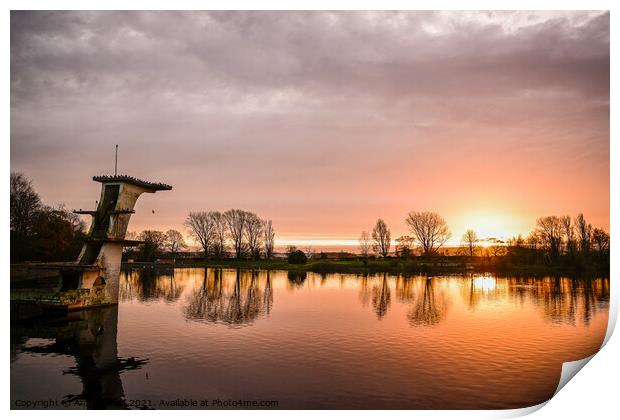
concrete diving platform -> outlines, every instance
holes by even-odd
[[[101,194],[97,209],[92,211],[74,210],[78,214],[92,215],[92,222],[84,245],[77,260],[73,262],[43,263],[29,263],[12,265],[10,274],[11,304],[11,319],[21,319],[39,314],[47,310],[68,311],[117,304],[122,252],[124,246],[134,246],[142,242],[126,240],[125,236],[131,215],[135,213],[134,206],[141,193],[153,193],[172,189],[170,185],[145,181],[125,175],[103,176],[93,176],[93,180],[102,184]]]

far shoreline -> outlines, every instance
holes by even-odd
[[[609,277],[609,269],[591,266],[581,267],[570,264],[520,264],[511,262],[505,257],[466,257],[456,256],[434,257],[424,257],[420,257],[376,259],[365,260],[361,258],[351,259],[332,259],[328,260],[312,259],[302,264],[296,264],[290,263],[286,260],[238,260],[234,259],[218,260],[202,260],[186,259],[178,260],[173,263],[167,259],[160,262],[122,262],[122,269],[146,269],[203,268],[239,269],[258,270],[281,270],[299,272],[312,272],[322,274],[338,273],[345,274],[379,274],[384,273],[394,275],[404,274],[411,275],[429,275],[474,274],[486,273],[500,275],[554,276],[586,277]]]

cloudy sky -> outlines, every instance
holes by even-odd
[[[64,203],[70,208],[92,208],[100,190],[90,176],[113,172],[115,143],[120,145],[119,172],[174,185],[173,191],[141,197],[130,230],[179,228],[189,210],[245,208],[273,221],[281,240],[353,241],[379,217],[385,218],[395,237],[406,232],[404,220],[408,211],[434,210],[445,216],[456,239],[471,226],[483,236],[509,236],[532,229],[537,216],[583,212],[595,225],[609,228],[609,14],[604,12],[553,13],[313,12],[11,12],[11,167],[29,176],[44,200],[50,204]]]

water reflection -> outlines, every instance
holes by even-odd
[[[387,312],[391,302],[391,294],[389,286],[387,280],[387,276],[385,273],[381,282],[377,285],[373,285],[372,292],[372,299],[373,307],[378,319],[383,318]]]
[[[609,301],[609,279],[573,279],[561,277],[549,277],[541,279],[526,277],[514,277],[499,279],[487,276],[478,276],[470,275],[469,281],[461,283],[461,294],[469,309],[474,310],[483,305],[487,305],[495,302],[508,301],[523,306],[528,303],[540,308],[544,315],[545,320],[553,323],[574,325],[579,319],[587,325],[596,313],[602,310],[606,310],[607,305],[601,305]]]
[[[554,277],[542,282],[529,278],[508,279],[511,288],[519,288],[526,291],[530,300],[542,309],[547,319],[554,323],[562,323],[575,324],[577,320],[581,320],[587,325],[595,314],[602,310],[600,302],[609,302],[609,279],[595,279],[581,280],[558,277]]]
[[[452,299],[460,295],[462,302],[469,310],[474,311],[483,306],[507,302],[523,306],[528,303],[540,308],[546,320],[553,323],[575,324],[579,319],[587,324],[597,312],[606,308],[600,305],[609,300],[609,279],[596,279],[590,280],[555,277],[538,278],[530,277],[513,277],[499,278],[494,276],[469,274],[462,276],[444,277],[372,275],[317,274],[300,271],[279,271],[206,269],[187,271],[183,270],[158,272],[150,270],[126,272],[120,290],[122,300],[127,300],[176,302],[185,294],[184,316],[188,319],[235,326],[250,325],[258,318],[271,312],[274,303],[272,278],[284,275],[286,279],[286,289],[292,292],[308,287],[327,287],[330,281],[336,281],[341,288],[353,281],[358,290],[358,300],[364,308],[370,306],[379,321],[389,313],[393,293],[398,302],[408,306],[406,318],[412,327],[433,326],[441,323],[447,316]],[[201,282],[196,283],[196,273],[200,273]],[[186,287],[191,289],[185,293]]]
[[[410,309],[407,314],[407,318],[411,326],[431,326],[437,324],[446,317],[448,306],[444,291],[435,285],[436,280],[429,277],[425,279],[418,279],[421,287],[418,287],[418,291]],[[404,282],[415,281],[411,279],[406,279]]]
[[[144,302],[155,300],[162,300],[169,303],[174,302],[180,298],[184,290],[185,282],[178,282],[175,276],[175,271],[170,269],[156,271],[150,268],[133,271],[126,271],[122,273],[121,284],[119,291],[119,297],[121,301],[127,301],[136,300]]]
[[[69,355],[75,357],[75,365],[62,371],[62,375],[76,375],[82,383],[82,392],[78,394],[66,394],[62,400],[62,405],[69,408],[82,407],[81,401],[88,409],[111,409],[126,408],[123,386],[120,375],[124,371],[139,369],[149,361],[146,359],[133,357],[119,358],[117,352],[117,335],[118,307],[112,306],[99,309],[71,313],[68,317],[49,322],[11,325],[11,338],[14,353],[34,354],[54,356]]]
[[[371,301],[373,310],[379,320],[383,318],[387,313],[391,303],[391,292],[388,281],[387,274],[383,274],[381,282],[377,282],[370,280],[368,274],[364,274],[358,278],[360,283],[359,290],[359,299],[363,306],[367,306]]]
[[[287,271],[288,285],[289,290],[290,289],[302,288],[307,278],[307,273],[304,271]]]
[[[278,399],[282,408],[426,408],[514,408],[541,403],[550,397],[557,387],[561,362],[586,357],[598,350],[606,332],[610,279],[573,279],[561,277],[500,277],[488,275],[418,276],[323,274],[296,272],[199,268],[160,272],[144,271],[126,272],[122,277],[117,349],[117,308],[73,314],[63,321],[11,326],[11,399],[64,398],[64,402],[81,401],[89,408],[121,408],[133,400],[150,399],[157,401],[179,395],[197,399],[204,397]],[[148,356],[151,361],[137,358],[133,355]]]
[[[470,310],[474,311],[482,304],[501,300],[507,296],[509,288],[498,286],[498,282],[496,278],[489,276],[485,276],[470,274],[467,280],[462,282],[461,287],[461,294],[467,306]]]
[[[411,326],[432,326],[440,323],[446,318],[454,292],[448,287],[455,280],[461,298],[466,307],[473,311],[484,305],[506,301],[523,306],[526,301],[540,308],[547,320],[553,323],[575,324],[579,319],[586,323],[601,309],[600,303],[609,301],[609,279],[584,280],[561,277],[536,278],[532,277],[514,277],[500,278],[489,275],[469,274],[465,276],[444,277],[371,275],[366,274],[355,277],[359,302],[365,307],[370,305],[378,320],[382,320],[390,310],[393,292],[398,302],[409,305],[407,320]],[[317,274],[300,271],[278,272],[239,269],[235,270],[207,269],[199,271],[202,278],[199,287],[193,287],[186,298],[184,313],[187,319],[226,324],[230,326],[248,325],[261,316],[270,314],[273,306],[272,277],[284,274],[286,278],[286,287],[288,291],[302,290],[310,277],[310,287],[325,287],[330,279],[338,281],[341,288],[354,276],[339,274]],[[196,276],[196,270],[190,273],[185,272],[143,270],[126,272],[120,288],[121,300],[127,300],[175,302],[183,296],[186,286],[191,288]]]
[[[470,310],[475,311],[480,307],[509,302],[523,306],[526,302],[540,308],[546,320],[553,323],[574,324],[580,319],[586,326],[597,312],[606,310],[609,297],[609,279],[574,279],[559,277],[536,278],[525,277],[497,278],[490,275],[471,275],[452,278],[436,278],[420,276],[395,276],[393,282],[396,297],[399,302],[410,305],[407,318],[411,326],[427,326],[436,325],[446,318],[450,305],[451,285],[457,284],[463,302]],[[387,313],[390,305],[390,288],[385,278],[362,276],[359,281],[359,300],[364,307],[372,300],[374,310],[379,320]]]
[[[269,315],[273,304],[273,294],[269,272],[250,271],[238,269],[233,273],[219,269],[205,270],[202,285],[190,292],[184,310],[185,317],[191,320],[225,324],[231,326],[238,326],[249,325],[261,315]]]

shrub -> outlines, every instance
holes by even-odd
[[[303,251],[299,250],[295,250],[291,252],[290,252],[288,256],[288,263],[293,264],[303,264],[307,263],[307,259],[308,260],[306,255]]]

